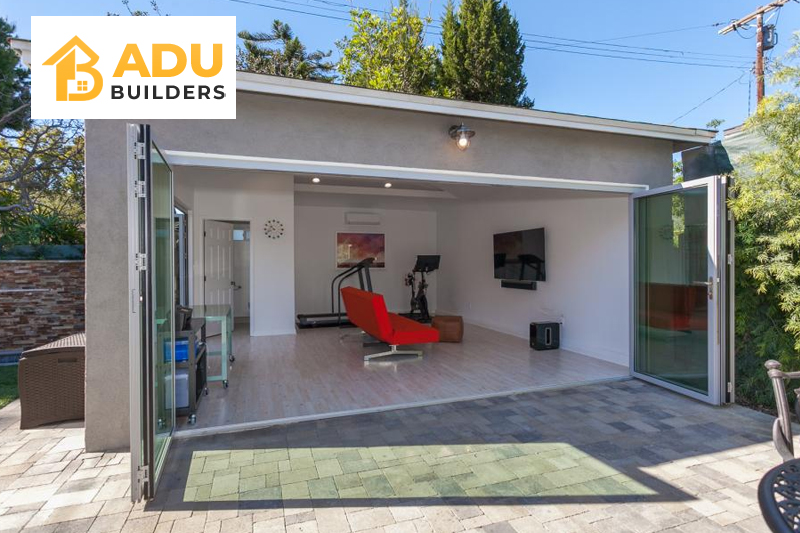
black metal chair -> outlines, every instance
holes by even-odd
[[[758,489],[758,498],[762,516],[773,533],[783,533],[800,531],[800,460],[795,459],[783,463],[768,471],[760,481]]]
[[[794,454],[793,435],[790,410],[786,392],[786,382],[800,378],[800,372],[783,372],[778,361],[770,360],[765,363],[769,377],[772,381],[778,414],[773,424],[772,435],[773,443],[783,462],[766,473],[760,481],[758,489],[758,499],[762,515],[772,532],[779,533],[800,531],[800,459],[795,459]],[[800,388],[793,390],[797,399],[795,403],[795,412],[800,420]]]

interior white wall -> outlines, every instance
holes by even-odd
[[[529,335],[529,322],[541,320],[563,320],[561,346],[565,349],[628,366],[629,358],[629,206],[627,197],[599,195],[590,198],[584,194],[580,197],[517,201],[483,201],[445,205],[440,209],[438,230],[439,250],[442,256],[442,268],[439,275],[438,298],[440,310],[460,314],[469,322],[525,338]],[[546,241],[547,281],[539,283],[536,291],[501,288],[500,281],[493,278],[493,233],[545,227]]]
[[[251,230],[250,251],[251,270],[250,283],[251,317],[250,332],[252,336],[295,334],[294,285],[294,181],[292,176],[276,173],[185,167],[179,167],[175,169],[176,197],[189,206],[188,196],[192,198],[193,231],[194,253],[192,259],[194,275],[193,292],[195,306],[204,302],[203,285],[203,221],[208,219],[250,223]],[[285,227],[284,237],[276,240],[267,238],[262,229],[267,219],[279,219]]]
[[[413,267],[417,254],[437,254],[437,212],[433,209],[413,209],[414,202],[386,207],[364,207],[365,202],[374,206],[384,205],[380,198],[372,197],[368,200],[345,195],[298,194],[295,206],[295,284],[296,308],[298,313],[330,313],[330,285],[332,278],[343,270],[335,268],[336,233],[341,231],[385,233],[386,237],[386,269],[370,269],[374,291],[384,295],[388,308],[392,311],[407,312],[410,307],[410,288],[404,285],[404,277]],[[381,225],[359,226],[345,224],[345,212],[376,213],[381,217]],[[437,285],[438,273],[433,273],[428,278],[430,285],[428,292],[429,308],[435,311],[437,303]],[[346,285],[358,285],[357,277],[353,276]]]

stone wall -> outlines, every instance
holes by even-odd
[[[85,261],[0,261],[0,351],[18,351],[43,344],[85,329]]]

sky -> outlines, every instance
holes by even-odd
[[[755,107],[755,87],[751,71],[755,55],[754,29],[718,36],[719,25],[745,15],[764,2],[760,0],[671,0],[667,2],[632,0],[573,0],[569,2],[547,2],[536,0],[507,0],[526,40],[525,71],[528,81],[527,95],[535,100],[536,109],[628,120],[702,128],[712,119],[724,120],[722,129],[739,125]],[[347,6],[366,7],[382,13],[392,0],[158,0],[161,12],[173,15],[236,15],[238,30],[267,31],[276,18],[288,23],[309,49],[331,50],[337,58],[336,41],[349,33]],[[127,12],[119,0],[0,0],[0,15],[16,24],[18,37],[30,38],[30,17],[36,15],[104,15],[108,12]],[[790,2],[768,22],[777,24],[780,44],[768,54],[777,59],[791,44],[793,31],[800,29],[800,4]],[[420,12],[432,16],[434,25],[439,25],[445,0],[417,0]],[[149,0],[129,0],[132,9],[150,9]],[[632,60],[598,56],[637,57]],[[438,36],[430,35],[430,42],[438,42]]]

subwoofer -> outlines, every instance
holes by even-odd
[[[554,322],[534,322],[530,324],[530,347],[536,350],[547,350],[559,348],[560,340],[560,323]]]

